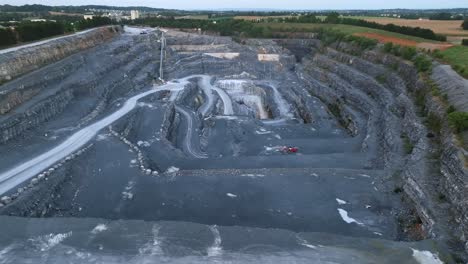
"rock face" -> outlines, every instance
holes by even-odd
[[[18,76],[39,68],[43,66],[60,60],[70,55],[103,43],[121,32],[121,27],[117,26],[110,26],[108,27],[103,27],[81,34],[74,35],[37,46],[25,48],[18,51],[10,52],[2,55],[0,61],[0,83],[10,80]]]
[[[60,92],[46,99],[40,103],[31,108],[26,112],[21,114],[15,115],[0,124],[0,128],[2,132],[0,140],[1,142],[5,142],[17,136],[27,129],[38,125],[42,122],[48,120],[54,116],[58,113],[62,112],[65,107],[74,96],[72,90],[65,90],[67,91]]]
[[[353,47],[342,43],[322,51],[312,48],[311,56],[305,56],[302,60],[302,68],[297,69],[304,72],[303,76],[310,84],[310,92],[328,104],[330,110],[335,111],[344,126],[348,126],[350,132],[356,134],[366,134],[362,147],[362,151],[376,151],[382,155],[382,160],[374,160],[374,164],[392,170],[394,175],[400,175],[403,189],[411,201],[428,234],[434,237],[448,237],[455,234],[463,242],[468,237],[467,196],[467,170],[465,166],[465,150],[457,143],[447,123],[446,110],[439,99],[432,96],[431,92],[426,92],[424,103],[427,114],[433,113],[441,122],[440,143],[441,151],[437,159],[431,157],[439,154],[428,138],[429,133],[410,98],[420,90],[430,91],[430,87],[418,77],[418,73],[412,65],[393,56],[374,51],[365,51],[359,56],[350,56],[346,52],[353,51]],[[467,98],[464,94],[467,88],[466,81],[445,66],[436,66],[432,78],[438,84],[441,91],[448,94],[449,101],[455,105],[459,111],[465,110]],[[454,209],[452,213],[455,219],[449,219],[447,205],[441,205],[440,194],[444,194]],[[406,146],[412,146],[407,156],[400,156]]]
[[[447,121],[446,106],[438,98],[428,95],[425,100],[427,111],[438,117],[441,123],[441,131],[440,129],[441,143],[440,168],[443,177],[441,183],[442,191],[453,206],[453,212],[457,225],[456,231],[460,238],[466,242],[466,249],[468,250],[468,188],[468,166],[467,168],[468,153],[463,144],[455,137]],[[457,111],[468,111],[468,80],[462,78],[447,65],[435,65],[432,76],[432,80],[436,83],[442,94],[446,94],[448,103],[456,108]],[[430,87],[419,87],[422,89],[430,89]]]
[[[423,102],[426,115],[433,115],[440,123],[438,150],[431,149],[428,137],[428,129],[421,124],[414,108],[406,99],[398,98],[400,104],[404,104],[404,108],[400,106],[403,116],[402,128],[406,133],[414,147],[408,163],[403,168],[402,174],[405,180],[404,188],[407,194],[416,205],[415,207],[430,233],[434,236],[445,236],[443,229],[447,229],[445,221],[456,220],[451,225],[451,234],[456,236],[462,241],[466,243],[468,235],[468,222],[467,211],[468,191],[467,187],[468,171],[466,166],[467,152],[457,140],[449,126],[447,119],[446,106],[439,98],[432,95],[430,85],[418,78],[417,70],[411,65],[389,55],[384,55],[373,52],[365,52],[362,57],[370,61],[378,63],[397,69],[398,74],[406,84],[407,91],[414,94],[419,93],[425,94]],[[468,103],[468,82],[446,65],[435,64],[431,77],[432,81],[438,86],[442,94],[446,94],[448,103],[455,106],[458,111],[467,111]],[[446,220],[443,212],[438,204],[440,197],[445,197],[450,204],[452,214],[454,219]],[[431,153],[437,157],[431,160],[426,153]],[[438,198],[434,199],[437,193],[440,193]]]
[[[120,34],[121,28],[117,26],[106,27],[98,28],[82,34],[74,35],[31,47],[26,47],[21,49],[3,54],[0,60],[0,83],[7,81],[51,63],[58,61],[73,54],[96,46],[103,43],[116,35]],[[21,84],[17,83],[9,84],[0,90],[0,115],[6,114],[19,105],[29,100],[41,92],[41,88],[37,82],[31,83],[26,83],[22,82]],[[43,80],[41,84],[46,85],[53,81],[64,77],[67,72],[71,72],[77,69],[83,62],[82,60],[75,63],[62,63],[63,68],[57,68],[47,71],[47,76],[42,76]]]
[[[446,94],[448,98],[448,102],[452,105],[459,111],[463,111],[468,112],[468,81],[462,77],[456,72],[448,65],[435,65],[433,71],[432,78],[438,85],[442,92]]]
[[[5,142],[40,124],[61,112],[67,107],[74,109],[79,108],[81,113],[76,115],[76,125],[80,126],[94,118],[104,109],[109,100],[118,94],[127,93],[133,89],[142,87],[153,80],[152,73],[156,71],[159,54],[153,51],[159,47],[154,35],[148,36],[136,36],[128,34],[117,37],[114,41],[107,43],[102,42],[120,33],[120,27],[105,27],[77,36],[71,36],[75,40],[60,39],[57,44],[53,41],[45,47],[39,46],[30,49],[41,51],[34,61],[29,67],[39,67],[45,63],[63,58],[73,52],[77,53],[58,62],[46,66],[8,82],[0,86],[0,142]],[[28,47],[26,51],[13,52],[21,57],[23,53],[31,55]],[[3,62],[13,68],[18,67],[12,60]],[[78,100],[88,98],[86,104],[79,104],[74,98]],[[79,51],[99,44],[96,48],[80,52]],[[70,47],[64,45],[71,42]]]

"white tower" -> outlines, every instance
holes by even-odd
[[[131,20],[134,20],[139,18],[140,17],[139,12],[138,10],[131,10],[130,12],[131,16]]]

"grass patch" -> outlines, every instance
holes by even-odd
[[[435,86],[433,88],[432,86],[431,92],[433,96],[439,97],[441,96],[441,92],[439,87]]]
[[[453,112],[448,115],[448,119],[449,123],[454,129],[457,133],[460,133],[468,130],[468,112],[455,112],[457,111]]]
[[[412,153],[414,149],[414,145],[412,144],[410,140],[406,134],[402,134],[401,137],[403,140],[403,147],[406,154],[408,155]]]
[[[393,191],[395,194],[398,194],[403,192],[403,188],[401,187],[395,187]]]
[[[208,20],[209,18],[209,16],[207,15],[186,15],[188,16],[183,16],[175,17],[175,19],[189,19],[204,20]]]
[[[447,110],[447,114],[450,114],[456,111],[456,108],[452,105],[450,105]]]
[[[445,194],[441,193],[439,193],[438,196],[438,200],[441,202],[446,202],[447,200],[447,198]]]
[[[425,100],[427,92],[427,89],[422,89],[424,88],[420,89],[419,89],[414,92],[415,102],[415,104],[418,108],[418,112],[419,116],[425,116],[426,114],[426,109]]]
[[[468,46],[455,46],[440,52],[441,56],[439,55],[443,61],[451,65],[458,73],[466,78],[468,78]]]
[[[341,118],[341,110],[338,104],[334,103],[330,103],[329,105],[328,103],[328,108],[333,115],[338,118]]]
[[[426,124],[429,129],[434,132],[438,134],[440,134],[441,129],[442,127],[442,123],[439,117],[435,114],[431,112],[428,116],[426,120]]]
[[[377,81],[378,82],[381,84],[386,84],[387,82],[387,76],[385,74],[381,74],[379,75],[375,78]]]
[[[413,62],[419,73],[420,72],[430,72],[432,69],[432,62],[429,58],[424,55],[417,55],[413,60]]]

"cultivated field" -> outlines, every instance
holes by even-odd
[[[403,26],[418,27],[431,29],[436,33],[447,35],[459,36],[462,35],[468,36],[468,31],[465,31],[461,28],[462,20],[413,20],[407,19],[385,18],[374,18],[366,17],[365,20],[375,22],[381,24],[393,24]]]
[[[71,16],[82,17],[83,15],[84,14],[77,13],[73,13],[59,12],[49,11],[49,14],[53,16]]]
[[[235,16],[234,19],[239,19],[253,21],[262,20],[260,19],[276,18],[280,19],[281,18],[289,18],[292,16]]]
[[[186,15],[188,16],[184,16],[176,17],[176,19],[192,19],[207,20],[209,19],[208,15]]]

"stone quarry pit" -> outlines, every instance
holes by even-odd
[[[0,88],[0,203],[1,262],[62,263],[66,260],[96,263],[140,263],[146,261],[164,261],[199,263],[214,261],[244,263],[248,261],[310,263],[311,258],[320,263],[450,263],[450,231],[434,216],[428,214],[424,203],[414,191],[426,192],[418,181],[416,168],[425,164],[424,158],[430,151],[426,128],[417,117],[410,95],[417,74],[412,66],[396,58],[371,51],[361,56],[352,56],[344,51],[350,47],[334,46],[324,47],[319,39],[249,40],[242,45],[226,37],[200,35],[171,30],[153,30],[147,34],[140,34],[138,29],[102,28],[69,38],[88,44],[63,47],[62,39],[2,54],[0,60],[4,81]],[[30,66],[17,65],[19,56],[34,56]],[[415,146],[411,154],[404,150],[408,140]],[[284,147],[298,147],[298,153],[288,153]],[[399,64],[400,72],[388,70],[394,64]],[[379,81],[379,76],[385,76],[386,83]]]

